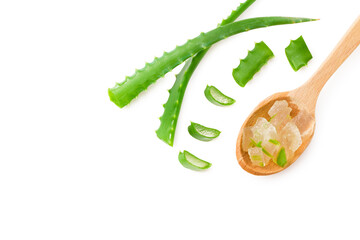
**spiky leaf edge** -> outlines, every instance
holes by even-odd
[[[255,47],[250,52],[249,50],[247,56],[243,59],[241,59],[239,64],[238,67],[234,68],[233,71],[233,77],[236,82],[242,87],[246,87],[245,86],[254,76],[270,59],[274,57],[274,55],[270,48],[262,41],[260,42],[255,44]]]

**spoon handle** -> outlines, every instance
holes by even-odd
[[[354,23],[347,32],[317,71],[315,73],[304,85],[294,90],[289,95],[301,100],[301,102],[305,103],[309,111],[314,112],[318,96],[323,87],[328,80],[342,64],[351,54],[357,47],[360,43],[360,16],[358,16]]]

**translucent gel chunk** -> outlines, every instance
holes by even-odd
[[[315,120],[313,116],[308,113],[304,111],[300,111],[291,121],[292,122],[297,126],[300,132],[302,137],[306,136],[312,133],[314,129],[315,124]]]
[[[301,146],[302,142],[301,136],[300,132],[298,128],[293,122],[290,122],[285,125],[285,126],[281,131],[280,133],[281,143],[284,147],[292,152],[294,152]]]
[[[246,129],[245,127],[243,131],[242,142],[242,149],[246,152],[247,152],[249,148],[253,147],[253,145],[251,139],[253,138],[252,127],[246,127]]]
[[[261,167],[265,166],[268,162],[270,160],[266,160],[264,156],[264,154],[261,148],[257,147],[252,147],[254,148],[249,148],[248,151],[251,161],[254,165],[261,166]]]
[[[277,132],[275,127],[264,118],[260,117],[259,117],[256,123],[252,128],[253,138],[253,140],[257,143],[261,141],[263,142],[267,141],[271,139],[277,139]]]
[[[291,120],[290,114],[292,110],[288,105],[287,101],[283,100],[279,101],[276,101],[273,106],[272,106],[268,112],[268,113],[271,118],[270,122],[274,125],[278,132],[279,131]]]
[[[265,151],[271,155],[272,156],[267,156],[269,155],[265,154],[265,160],[269,160],[271,159],[276,160],[277,155],[281,148],[280,144],[275,144],[268,141],[262,143],[262,146]]]
[[[277,130],[278,131],[280,130],[291,120],[290,113],[292,110],[291,108],[287,107],[279,111],[276,115],[275,114],[271,120],[271,122],[275,127]]]
[[[275,102],[268,112],[269,116],[272,117],[276,114],[283,109],[284,109],[289,106],[288,105],[288,104],[286,100],[282,100],[280,101],[275,101]]]

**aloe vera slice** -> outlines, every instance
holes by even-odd
[[[247,56],[246,58],[241,60],[239,65],[237,68],[233,69],[233,77],[238,84],[242,87],[246,87],[245,86],[263,66],[267,63],[269,59],[270,59],[275,56],[274,55],[270,48],[262,41],[260,42],[255,44],[255,46],[253,50],[249,51]]]
[[[228,37],[254,29],[263,28],[270,26],[299,23],[313,21],[316,19],[303,18],[281,17],[261,17],[259,18],[253,18],[239,21],[216,28],[206,33],[202,33],[197,37],[187,41],[184,45],[176,47],[175,49],[169,52],[165,52],[161,57],[157,58],[156,57],[152,63],[146,63],[142,69],[136,71],[132,76],[128,77],[122,82],[117,84],[112,88],[107,89],[111,101],[121,108],[127,105],[143,91],[147,89],[152,84],[157,80],[189,58],[194,56],[199,52],[208,48],[212,45]]]
[[[191,122],[191,123],[188,128],[188,131],[190,135],[196,139],[203,141],[210,141],[218,137],[219,136],[221,132],[219,130],[211,128],[206,127],[197,123]]]
[[[279,166],[283,167],[287,164],[287,160],[286,153],[284,148],[281,148],[280,152],[279,153],[277,158],[277,162],[276,162]]]
[[[195,156],[187,151],[183,151],[185,152],[180,152],[178,156],[179,161],[184,167],[192,170],[199,171],[204,170],[210,168],[212,164],[206,161],[200,159]]]
[[[285,48],[285,52],[288,60],[291,66],[295,72],[297,71],[304,66],[306,66],[308,62],[312,59],[312,55],[305,42],[305,41],[301,35],[299,38],[295,40],[291,40],[290,44]]]
[[[207,86],[204,92],[207,99],[212,103],[218,106],[224,106],[231,105],[236,102],[235,101],[235,100],[227,96],[217,89],[216,87],[212,86]]]

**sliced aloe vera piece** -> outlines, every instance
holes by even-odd
[[[220,135],[221,132],[219,130],[211,128],[206,127],[197,123],[191,122],[191,123],[188,128],[188,131],[191,136],[199,140],[204,141],[210,141],[216,138]]]
[[[299,37],[299,38],[295,40],[291,40],[291,41],[288,47],[286,47],[285,52],[288,60],[291,66],[295,72],[297,71],[304,66],[306,66],[308,62],[312,59],[312,55],[305,42],[302,36]]]
[[[179,162],[186,168],[193,170],[199,171],[204,170],[210,168],[212,164],[206,161],[200,159],[195,156],[187,151],[183,151],[185,152],[180,152],[178,156]]]
[[[207,99],[212,103],[219,106],[224,106],[231,105],[236,102],[235,101],[235,100],[227,96],[217,89],[216,87],[207,85],[207,86],[204,92]]]
[[[282,148],[279,153],[277,158],[277,162],[276,162],[279,166],[283,167],[287,164],[287,160],[286,153],[284,148]]]
[[[274,55],[270,48],[262,41],[260,42],[255,44],[255,46],[253,50],[249,51],[247,56],[246,58],[241,60],[239,65],[237,68],[233,69],[233,77],[236,82],[242,87],[246,87],[245,86],[254,76],[268,61],[270,59],[274,57]]]

